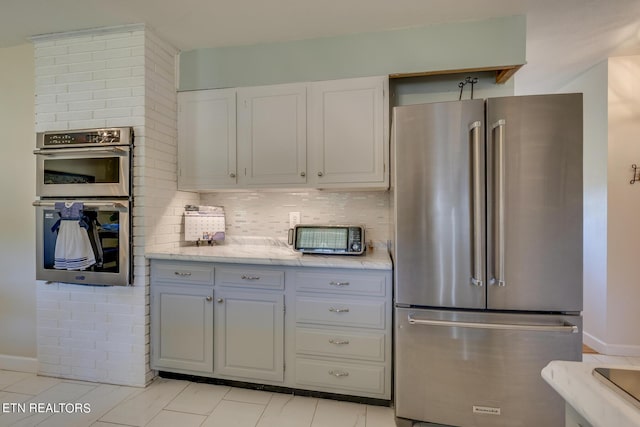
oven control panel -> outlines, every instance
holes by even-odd
[[[37,148],[61,148],[73,146],[78,147],[114,145],[130,145],[132,142],[132,132],[131,128],[106,128],[102,129],[93,129],[73,131],[65,131],[43,132],[37,134]]]

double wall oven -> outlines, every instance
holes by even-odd
[[[36,279],[44,281],[91,285],[128,285],[132,283],[131,230],[132,193],[133,133],[131,128],[106,128],[72,131],[38,132],[36,143],[37,174],[36,193],[39,199],[34,202],[36,209]]]

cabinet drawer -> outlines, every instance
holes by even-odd
[[[244,287],[268,288],[281,290],[284,289],[284,281],[285,273],[281,270],[257,269],[249,267],[221,267],[216,269],[216,280],[215,282],[217,286]]]
[[[339,270],[331,272],[303,272],[301,271],[296,273],[296,290],[307,292],[327,292],[343,294],[352,294],[374,296],[384,296],[386,292],[386,274],[377,272],[356,272]]]
[[[383,329],[385,326],[385,301],[366,301],[343,298],[324,298],[302,297],[300,296],[296,298],[296,321],[299,323],[317,323],[330,325],[347,326]]]
[[[296,382],[301,385],[307,385],[326,388],[338,389],[346,391],[371,393],[378,394],[383,394],[385,387],[385,367],[381,365],[367,365],[357,364],[339,361],[335,362],[320,360],[301,358],[296,358]]]
[[[295,346],[297,354],[305,354],[321,356],[328,356],[368,360],[382,362],[385,360],[385,333],[368,333],[337,329],[332,330],[328,329],[317,329],[297,327],[295,337]]]
[[[151,262],[151,278],[152,282],[164,282],[213,285],[214,281],[214,267],[205,263],[163,263]]]

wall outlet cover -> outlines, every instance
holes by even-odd
[[[295,225],[300,224],[301,216],[300,212],[289,212],[289,227],[294,229]]]

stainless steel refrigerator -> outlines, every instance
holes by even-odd
[[[392,128],[394,240],[392,250],[394,265],[395,396],[396,423],[400,426],[411,425],[410,419],[451,426],[559,427],[564,425],[564,401],[541,379],[540,370],[551,360],[582,360],[582,94],[558,94],[461,101],[394,107]]]

